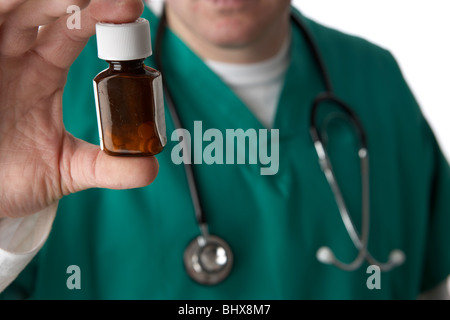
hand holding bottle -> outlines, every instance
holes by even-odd
[[[159,168],[155,157],[128,158],[107,156],[99,147],[77,139],[65,130],[62,118],[62,97],[68,69],[84,47],[89,38],[95,33],[95,22],[100,21],[115,23],[132,22],[142,14],[143,4],[140,0],[113,1],[109,0],[12,0],[0,3],[0,217],[18,217],[32,214],[47,207],[65,195],[89,188],[96,187],[119,189],[141,187],[153,182]],[[82,9],[80,29],[68,29],[67,24],[67,8],[71,5],[77,5]]]

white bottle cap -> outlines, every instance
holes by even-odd
[[[103,23],[100,22],[96,24],[96,28],[98,55],[99,59],[110,61],[127,61],[131,60],[144,59],[152,55],[152,51],[150,29],[149,21],[143,18],[140,18],[132,23],[119,24]]]

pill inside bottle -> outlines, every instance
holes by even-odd
[[[149,22],[141,17],[133,23],[119,24],[97,23],[96,27],[98,54],[99,58],[105,60],[109,63],[109,68],[98,74],[94,79],[94,92],[96,100],[98,125],[101,149],[107,154],[115,156],[151,156],[160,153],[167,143],[164,113],[162,74],[157,70],[144,65],[144,60],[152,54]]]

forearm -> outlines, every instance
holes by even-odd
[[[4,218],[0,219],[0,293],[16,278],[42,247],[46,240],[50,232],[53,223],[57,208],[58,202],[55,203],[43,210],[33,215],[21,218]]]

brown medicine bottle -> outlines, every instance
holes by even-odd
[[[118,24],[98,23],[96,27],[98,52],[99,58],[105,60],[109,63],[109,68],[98,74],[94,79],[94,87],[101,149],[109,155],[120,156],[149,156],[158,154],[162,151],[167,141],[164,114],[164,105],[162,87],[162,78],[160,72],[144,65],[144,60],[152,54],[149,22],[142,17],[132,23]]]

